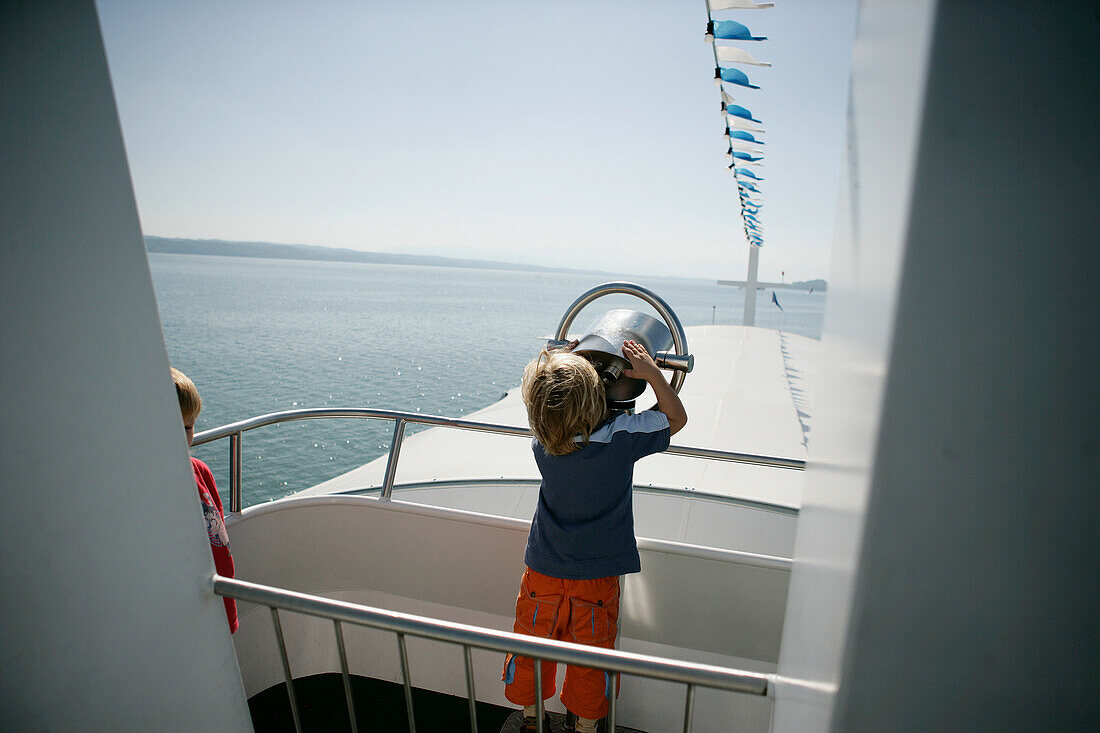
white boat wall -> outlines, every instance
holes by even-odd
[[[0,727],[6,730],[247,730],[252,726],[221,600],[212,594],[213,564],[188,462],[152,285],[95,10],[93,2],[0,2],[0,326],[0,384],[4,405],[0,419],[0,454],[5,508],[0,529],[3,599],[0,603]]]
[[[1100,112],[1098,22],[1095,3],[864,0],[860,4],[851,78],[845,176],[831,269],[812,435],[776,688],[775,731],[1096,730],[1100,722],[1095,671],[1100,660],[1100,616],[1095,611],[1098,487],[1097,408],[1098,264],[1097,147],[1091,135]]]
[[[771,700],[699,691],[695,730],[1091,730],[1100,722],[1092,673],[1100,659],[1100,625],[1094,604],[1097,495],[1096,385],[1096,230],[1097,17],[1091,3],[1004,2],[989,10],[966,0],[869,0],[861,5],[853,69],[848,160],[805,473],[788,587],[786,563],[731,548],[699,548],[673,538],[641,540],[645,572],[630,582],[624,638],[658,654],[699,653],[697,626],[715,634],[711,653],[719,664],[768,670]],[[247,698],[270,674],[260,612],[244,608],[238,668],[201,531],[93,3],[21,2],[0,4],[0,160],[3,176],[0,216],[4,493],[0,711],[5,729],[249,730]],[[312,496],[255,508],[231,524],[239,577],[432,616],[457,615],[506,628],[525,534],[523,520],[358,496]],[[286,613],[284,626],[296,677],[333,665],[331,632]],[[624,681],[623,703],[654,731],[679,728],[682,711],[663,704],[683,691],[652,696]],[[456,679],[438,663],[459,653],[409,642],[415,684],[444,689]],[[364,670],[394,652],[392,636],[348,630],[367,655],[352,662]],[[479,670],[477,690],[490,695],[499,683]],[[496,667],[491,654],[476,654],[479,669]],[[771,626],[745,625],[768,613]],[[429,549],[436,564],[414,563]]]

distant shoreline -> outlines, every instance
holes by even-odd
[[[578,274],[608,274],[599,271],[539,266],[499,261],[453,258],[425,255],[410,255],[362,251],[311,245],[285,244],[262,242],[239,242],[216,239],[195,239],[169,238],[147,235],[145,239],[146,251],[160,253],[302,260],[443,267]]]
[[[498,261],[374,252],[310,245],[231,241],[218,239],[201,239],[169,238],[145,235],[146,252],[157,253],[297,260],[462,268],[551,273],[606,275],[617,278],[622,275],[605,271],[551,267]],[[826,291],[826,280],[817,279],[792,283],[792,285],[816,289],[821,292]],[[672,278],[687,280],[706,280],[709,278]],[[643,277],[635,273],[626,277]]]

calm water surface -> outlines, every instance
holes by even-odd
[[[204,401],[196,432],[265,413],[303,407],[373,407],[461,417],[495,402],[518,383],[525,363],[535,355],[572,301],[591,286],[618,278],[608,275],[525,272],[163,254],[149,255],[169,359],[196,382]],[[305,488],[374,459],[388,450],[393,423],[361,420],[311,420],[258,429],[243,435],[245,504],[267,501]],[[701,280],[625,277],[659,293],[687,325],[741,323],[743,295],[740,290]],[[780,292],[781,312],[764,293],[757,304],[757,325],[820,338],[823,318],[824,293]],[[221,441],[194,449],[195,455],[210,464],[224,495],[227,491],[228,443]],[[643,302],[625,295],[600,299],[578,317],[573,328],[580,331],[599,314],[619,306],[652,312]]]

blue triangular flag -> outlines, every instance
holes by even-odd
[[[726,113],[732,116],[758,123],[763,124],[761,121],[753,117],[751,112],[745,108],[741,106],[733,104],[726,104]]]
[[[729,133],[729,137],[761,145],[765,145],[762,141],[756,140],[752,134],[741,130],[731,130]]]
[[[730,40],[742,40],[757,41],[766,40],[767,37],[754,37],[746,26],[735,21],[727,20],[717,21],[713,23],[713,35],[715,39]]]
[[[773,289],[772,296],[772,301],[781,311],[783,310],[777,299],[777,297],[775,292]]]
[[[760,89],[760,87],[752,84],[746,74],[738,69],[726,67],[721,67],[718,71],[722,81],[738,85],[752,89]]]
[[[764,179],[758,177],[750,170],[746,168],[736,168],[735,171],[738,175],[747,177],[756,180],[760,181]]]

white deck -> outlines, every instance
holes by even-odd
[[[813,371],[819,342],[802,336],[770,330],[740,326],[701,326],[686,329],[690,351],[696,356],[696,369],[685,381],[680,395],[689,414],[689,425],[673,439],[674,444],[805,460],[810,417],[807,373]],[[397,485],[424,484],[443,480],[526,479],[537,481],[539,477],[527,439],[448,429],[431,429],[405,438],[396,479]],[[793,508],[800,507],[803,472],[659,454],[639,462],[635,470],[635,485],[685,489]],[[380,486],[387,460],[383,457],[305,491],[297,495],[341,493]],[[460,499],[460,508],[498,515],[530,518],[537,486],[527,489],[531,496],[517,496],[513,487],[507,500],[492,499],[471,506],[469,496]],[[471,415],[467,419],[526,427],[526,414],[517,388],[512,388],[502,400]],[[403,493],[404,500],[451,505],[443,496],[429,501],[428,490],[418,488],[416,497]],[[652,405],[651,392],[639,400],[639,409]]]

